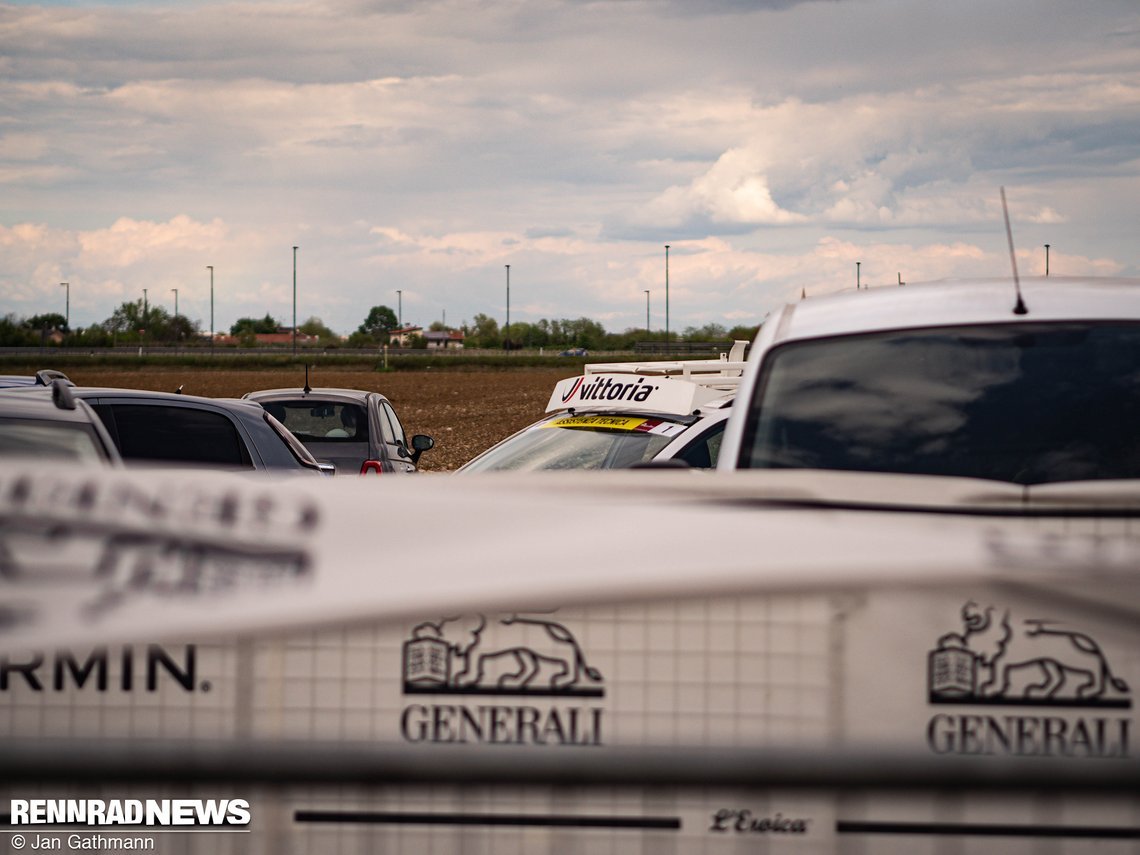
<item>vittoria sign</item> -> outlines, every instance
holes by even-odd
[[[417,624],[403,646],[403,694],[424,697],[424,702],[407,704],[401,715],[401,734],[409,742],[565,745],[602,745],[603,708],[594,700],[604,697],[603,675],[589,663],[579,641],[567,627],[544,616],[513,614],[504,617],[464,616]],[[486,699],[482,703],[471,702],[472,695]]]
[[[939,754],[1101,757],[1130,757],[1129,734],[1132,715],[1108,712],[1132,709],[1131,687],[1115,673],[1100,644],[1090,635],[1045,618],[1016,618],[1009,610],[969,602],[961,608],[962,631],[942,635],[928,657],[928,703],[946,707],[983,707],[986,711],[958,710],[933,715],[926,728],[929,747]]]

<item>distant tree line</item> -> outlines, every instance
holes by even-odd
[[[480,348],[503,348],[508,346],[532,349],[543,348],[583,348],[589,350],[629,350],[638,342],[650,340],[666,341],[664,330],[648,331],[644,328],[629,328],[619,333],[607,332],[600,323],[588,318],[548,320],[544,319],[534,322],[512,322],[507,329],[501,329],[496,319],[483,314],[476,314],[471,324],[464,324],[461,328],[465,335],[465,346]],[[726,341],[738,338],[752,340],[759,326],[737,326],[729,329],[719,324],[711,323],[700,327],[689,326],[679,333],[671,329],[669,336],[670,341]]]
[[[122,303],[108,319],[85,328],[70,329],[64,316],[53,312],[20,319],[12,313],[0,319],[0,347],[45,345],[102,347],[120,344],[209,345],[209,331],[203,332],[200,323],[181,314],[175,317],[160,306],[149,306],[142,300]],[[429,326],[428,332],[462,332],[466,348],[498,349],[581,348],[598,351],[632,349],[637,342],[665,340],[665,331],[631,327],[620,333],[607,332],[600,323],[588,318],[512,322],[507,329],[500,328],[497,320],[479,312],[473,320],[452,328],[436,321]],[[315,337],[322,347],[344,346],[353,348],[376,347],[389,343],[399,324],[396,314],[389,306],[373,306],[359,327],[343,339],[315,316],[296,327],[299,333]],[[737,326],[730,329],[713,323],[669,332],[670,341],[724,341],[753,338],[759,326]],[[262,318],[242,317],[230,326],[229,335],[241,346],[253,346],[258,334],[291,332],[268,313]],[[415,348],[427,347],[424,335],[407,335],[405,345]]]

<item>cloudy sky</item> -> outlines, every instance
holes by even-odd
[[[1133,0],[811,0],[348,0],[11,3],[0,0],[0,315],[63,311],[67,280],[73,326],[101,322],[123,301],[143,298],[186,314],[210,328],[210,265],[214,266],[217,329],[241,317],[270,315],[291,324],[294,247],[299,321],[315,315],[341,334],[357,328],[372,305],[401,306],[404,322],[461,324],[482,312],[504,321],[509,270],[511,320],[591,317],[613,331],[644,326],[647,289],[654,329],[665,327],[665,244],[668,250],[670,330],[710,323],[753,324],[784,300],[854,287],[857,267],[864,285],[1007,273],[1009,265],[999,188],[1006,187],[1022,274],[1043,273],[1048,242],[1052,274],[1140,275],[1135,234],[1140,212],[1140,5]]]

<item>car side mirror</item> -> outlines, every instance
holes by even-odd
[[[417,463],[422,453],[431,449],[434,447],[434,439],[430,436],[422,434],[417,434],[412,437],[411,443],[413,450],[411,457],[412,463]]]

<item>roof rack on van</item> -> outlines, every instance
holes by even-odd
[[[719,358],[711,359],[607,363],[592,363],[584,366],[584,375],[609,374],[628,374],[646,376],[677,377],[702,385],[730,389],[738,385],[746,364],[744,356],[748,341],[736,340],[728,354],[721,354]]]
[[[729,405],[742,377],[746,364],[743,357],[747,341],[737,341],[728,354],[716,359],[609,363],[594,363],[583,366],[583,375],[561,381],[555,387],[545,411],[610,411],[615,410],[681,414],[693,414],[701,407],[723,407]],[[665,379],[673,382],[653,382]]]

